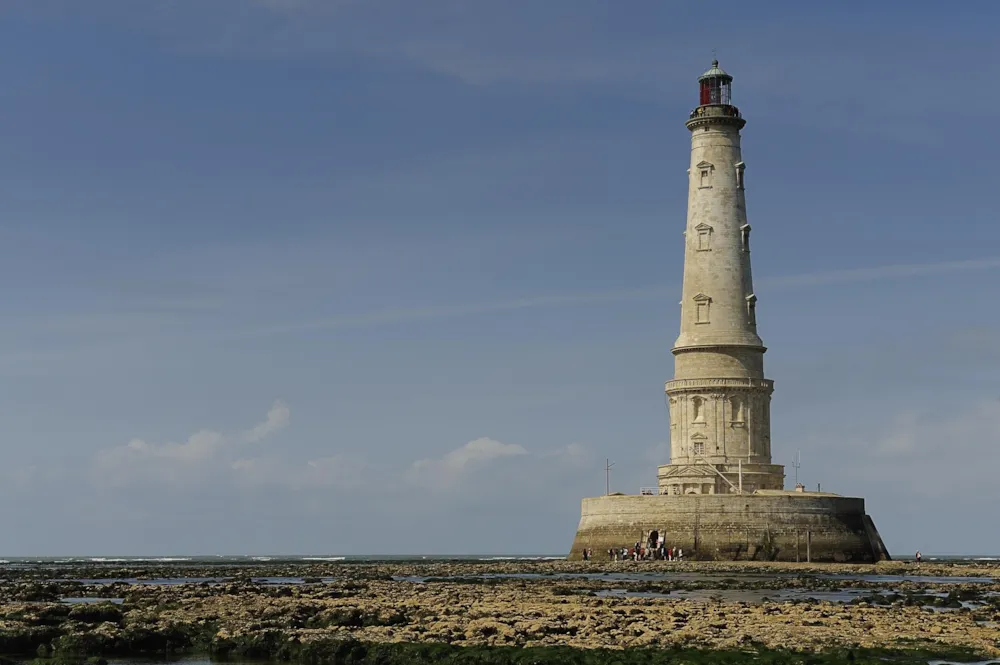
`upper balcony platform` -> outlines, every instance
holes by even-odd
[[[730,104],[709,104],[699,106],[692,110],[686,125],[690,130],[700,126],[714,124],[725,124],[734,125],[740,130],[746,123],[737,107]]]

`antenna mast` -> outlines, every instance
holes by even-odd
[[[799,483],[798,478],[798,472],[801,465],[801,456],[800,458],[801,451],[799,450],[796,454],[795,459],[792,465],[795,470],[795,481],[796,487]]]
[[[610,495],[610,471],[614,464],[615,463],[611,463],[609,459],[606,459],[606,469],[605,467],[606,475],[606,495]]]

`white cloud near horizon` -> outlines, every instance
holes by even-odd
[[[172,482],[189,480],[217,458],[225,449],[245,444],[258,443],[286,426],[290,419],[290,408],[278,399],[270,408],[265,420],[235,437],[227,436],[217,431],[205,429],[196,432],[183,442],[151,443],[139,438],[134,438],[125,445],[98,451],[94,464],[99,483],[114,486],[122,486],[153,480]]]
[[[976,492],[986,502],[1000,498],[994,483],[995,470],[1000,463],[1000,395],[970,401],[942,400],[927,409],[908,408],[876,417],[858,414],[855,420],[870,425],[857,427],[857,422],[825,432],[831,439],[823,445],[839,448],[843,454],[842,461],[849,461],[852,475],[858,477],[858,485],[871,488],[865,494],[885,494],[899,500],[953,496],[957,492]]]
[[[462,480],[469,472],[479,469],[494,461],[511,457],[528,455],[528,450],[517,444],[506,444],[487,437],[482,437],[471,441],[437,459],[422,459],[414,462],[404,475],[407,481],[415,485],[436,489],[442,489],[450,487]]]
[[[402,474],[402,485],[439,494],[475,486],[479,494],[487,494],[495,490],[531,492],[543,488],[559,487],[563,490],[578,486],[580,479],[588,476],[593,461],[590,449],[585,445],[575,442],[556,447],[530,450],[519,444],[506,443],[487,437],[479,437],[437,458],[416,460]]]
[[[961,466],[972,464],[977,467],[984,462],[983,455],[993,457],[1000,463],[1000,396],[974,403],[948,414],[907,411],[899,414],[888,428],[888,432],[876,441],[872,451],[878,456],[900,460],[923,458]],[[990,469],[995,469],[997,465],[989,463]]]
[[[265,421],[244,432],[242,436],[242,440],[247,443],[255,443],[261,441],[275,432],[285,427],[289,423],[290,417],[290,410],[288,406],[279,400],[274,403],[268,413]]]

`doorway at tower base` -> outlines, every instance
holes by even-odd
[[[683,548],[686,559],[713,560],[756,560],[830,562],[875,562],[891,558],[872,520],[865,512],[864,499],[831,494],[776,491],[768,494],[698,495],[612,495],[582,499],[581,520],[568,559],[581,559],[583,549],[590,548],[596,561],[602,561],[610,548],[630,547],[653,530],[665,535],[665,545]]]

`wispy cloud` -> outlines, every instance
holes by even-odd
[[[328,57],[346,53],[377,60],[404,63],[420,70],[479,86],[500,83],[539,84],[649,84],[670,75],[690,75],[671,55],[682,49],[675,38],[666,48],[661,41],[638,44],[607,44],[587,38],[595,26],[580,13],[526,5],[522,9],[505,2],[479,2],[474,10],[462,3],[431,1],[416,4],[398,0],[361,1],[357,0],[237,0],[229,3],[216,3],[211,10],[197,9],[197,3],[177,3],[171,12],[160,11],[154,20],[145,22],[168,34],[183,51],[227,57]]]
[[[867,268],[850,269],[765,278],[758,280],[758,284],[774,290],[787,290],[842,283],[876,281],[903,277],[924,276],[939,274],[981,271],[1000,268],[1000,257],[931,263],[905,264],[896,264]]]
[[[623,302],[657,300],[677,295],[680,286],[661,286],[621,290],[535,296],[516,299],[479,303],[384,309],[360,315],[282,323],[247,328],[236,332],[223,333],[241,336],[266,336],[346,328],[369,327],[432,319],[438,319],[517,310],[581,306]],[[989,258],[918,264],[895,264],[882,266],[759,278],[756,283],[766,289],[780,291],[812,288],[852,282],[869,282],[909,277],[1000,269],[1000,257]]]
[[[140,3],[118,0],[91,0],[84,10],[66,1],[16,3],[16,13],[58,15],[82,12],[157,33],[183,51],[222,57],[321,58],[342,55],[397,62],[474,85],[505,83],[550,85],[567,84],[625,85],[638,90],[665,90],[691,78],[692,54],[705,49],[698,37],[683,27],[699,16],[688,8],[642,3],[631,13],[601,11],[600,3],[580,9],[578,2],[533,3],[376,0],[180,0],[156,3]],[[934,11],[911,12],[907,17],[872,12],[860,23],[835,11],[788,12],[760,12],[738,27],[722,27],[719,36],[731,57],[739,56],[744,91],[756,90],[758,106],[781,107],[789,121],[815,122],[817,117],[858,130],[892,132],[892,128],[873,129],[871,120],[890,103],[907,130],[949,114],[974,112],[955,107],[933,82],[958,79],[972,84],[979,72],[963,63],[989,60],[996,52],[978,42],[975,47],[940,32],[926,37],[935,47],[914,49],[898,26],[934,20]],[[813,80],[818,76],[827,83],[805,95],[790,94],[796,81]],[[788,26],[824,21],[822,30],[791,30]],[[894,86],[883,86],[878,73],[893,70]],[[62,11],[39,12],[34,5],[59,6]],[[856,48],[846,55],[841,44],[850,39]],[[985,101],[996,100],[996,92],[984,91]],[[897,104],[901,90],[909,104]],[[879,40],[867,38],[876,29]]]

